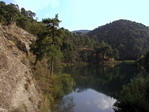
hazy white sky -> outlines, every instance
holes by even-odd
[[[49,17],[54,18],[55,14],[59,14],[59,19],[63,21],[60,25],[60,26],[70,30],[70,31],[74,30],[85,29],[93,29],[97,27],[113,21],[115,20],[122,19],[126,19],[142,23],[148,26],[149,26],[149,0],[1,0],[7,3],[14,3],[20,5],[18,6],[23,7],[26,9],[31,10],[36,13],[36,14],[40,21],[43,18]]]

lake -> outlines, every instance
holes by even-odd
[[[120,64],[118,65],[84,65],[68,66],[63,68],[62,72],[65,73],[71,74],[75,81],[76,85],[74,89],[75,90],[70,93],[65,95],[63,98],[57,105],[60,109],[56,112],[114,112],[113,108],[115,108],[113,105],[118,97],[119,93],[123,86],[129,83],[136,77],[142,76],[142,75],[146,74],[146,71],[142,68],[136,64]]]

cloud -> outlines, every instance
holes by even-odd
[[[80,92],[79,93],[75,92],[72,93],[67,96],[72,96],[73,98],[73,100],[75,104],[74,110],[77,112],[98,112],[96,111],[101,112],[113,112],[113,105],[116,101],[117,100],[113,98],[102,93],[96,91],[92,89],[87,89],[86,91]]]
[[[112,108],[113,104],[117,101],[115,99],[108,97],[106,97],[102,95],[100,97],[102,98],[93,102],[95,103],[93,104],[97,105],[98,108],[103,110]]]
[[[43,10],[49,7],[49,8],[54,9],[58,7],[59,7],[60,1],[58,0],[13,0],[13,4],[14,3],[19,5],[19,7],[23,7],[28,10],[30,10],[34,12],[41,10]]]

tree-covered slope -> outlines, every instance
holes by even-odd
[[[75,33],[78,32],[85,34],[89,32],[91,30],[76,30],[71,32]]]
[[[117,48],[120,54],[120,59],[136,59],[142,55],[144,55],[149,49],[149,28],[146,26],[140,23],[133,22],[128,20],[118,20],[100,27],[99,27],[88,33],[88,35],[99,41],[103,40],[104,41],[111,45],[112,45],[113,48]]]

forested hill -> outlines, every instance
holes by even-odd
[[[85,34],[89,32],[91,30],[76,30],[71,32],[75,33],[78,32]]]
[[[103,40],[104,41],[111,45],[114,48],[118,49],[118,50],[120,54],[120,59],[136,59],[147,52],[149,49],[149,28],[146,26],[140,23],[133,22],[128,20],[118,20],[100,27],[99,27],[88,33],[88,37],[89,36],[99,41]]]

